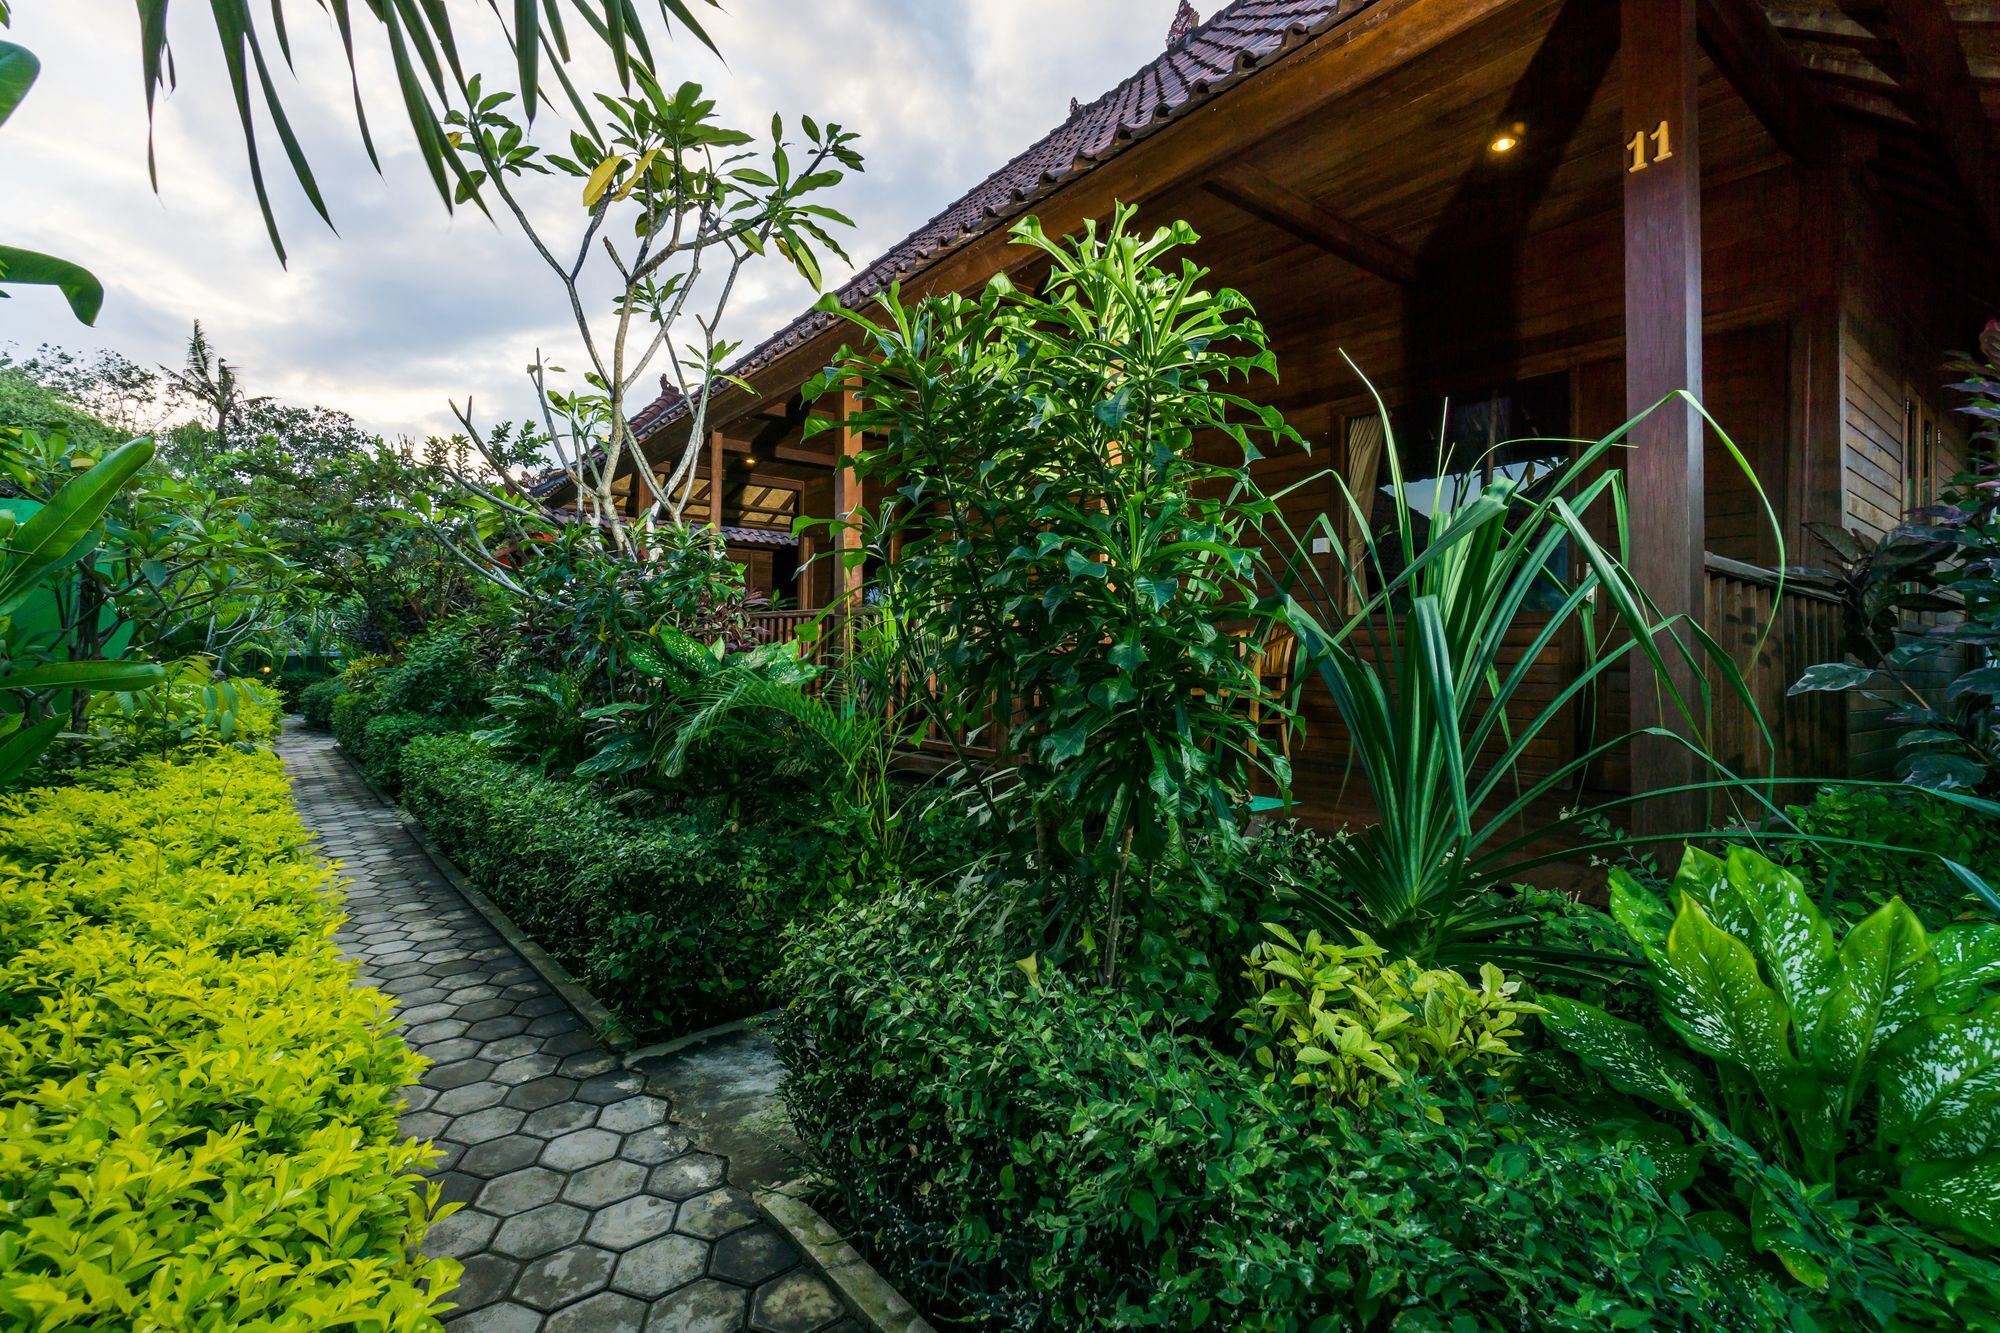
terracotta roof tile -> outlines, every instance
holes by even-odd
[[[843,304],[851,308],[959,246],[1023,214],[1035,200],[1112,157],[1167,120],[1208,99],[1276,55],[1364,10],[1374,0],[1235,0],[1115,88],[1075,110],[1064,123],[1033,144],[856,275],[838,293]],[[745,355],[731,368],[734,375],[748,375],[807,342],[832,323],[831,315],[810,310]],[[679,394],[669,392],[634,416],[633,425],[642,435],[677,420],[687,409]]]

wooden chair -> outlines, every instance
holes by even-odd
[[[1281,704],[1291,692],[1297,649],[1297,638],[1289,628],[1279,627],[1258,648],[1255,663],[1258,690],[1249,697],[1249,714],[1253,729],[1260,738],[1267,723],[1277,726],[1279,748],[1289,764],[1292,727],[1283,709],[1276,709],[1266,718],[1265,704]]]

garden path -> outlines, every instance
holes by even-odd
[[[291,725],[279,743],[301,815],[346,877],[346,920],[337,937],[367,983],[396,998],[408,1042],[433,1063],[406,1096],[405,1132],[435,1140],[443,1155],[428,1174],[461,1209],[432,1228],[425,1250],[461,1259],[465,1270],[448,1323],[454,1333],[735,1333],[850,1333],[856,1329],[823,1276],[758,1211],[749,1194],[727,1183],[725,1158],[699,1150],[645,1074],[625,1069],[559,996],[459,894],[328,738]]]

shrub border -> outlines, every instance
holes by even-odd
[[[838,1290],[845,1303],[878,1333],[936,1333],[935,1327],[828,1222],[802,1198],[778,1188],[753,1191],[755,1203],[802,1250]]]

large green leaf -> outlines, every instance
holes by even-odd
[[[155,443],[148,437],[122,445],[88,471],[65,484],[51,501],[15,529],[0,566],[0,616],[12,613],[46,575],[83,556],[92,532],[117,495],[153,457]]]
[[[47,750],[61,730],[62,718],[53,718],[23,729],[16,730],[0,741],[0,789],[13,785],[31,769],[37,759]]]
[[[1707,1081],[1690,1062],[1660,1046],[1643,1028],[1584,1002],[1561,996],[1543,996],[1538,999],[1546,1008],[1542,1024],[1563,1048],[1603,1076],[1616,1090],[1645,1098],[1672,1110],[1684,1110],[1690,1105],[1711,1105],[1711,1096]]]
[[[1803,1029],[1819,1014],[1836,966],[1837,952],[1834,936],[1799,877],[1743,845],[1729,848],[1725,877],[1729,889],[1752,925],[1746,941],[1792,1012],[1794,1024]],[[1802,1044],[1810,1037],[1808,1031],[1798,1033]]]
[[[1936,1228],[1958,1231],[1988,1246],[2000,1246],[2000,1155],[1989,1155],[1976,1161],[1917,1164],[1904,1172],[1900,1187],[1888,1190],[1890,1197],[1914,1218]]]
[[[24,98],[39,74],[39,62],[32,52],[15,43],[0,41],[0,125],[3,125]]]
[[[98,661],[54,662],[0,675],[0,690],[72,689],[127,692],[147,689],[164,682],[167,673],[159,666],[150,662]]]
[[[1652,971],[1668,1020],[1693,1049],[1751,1072],[1771,1096],[1788,1087],[1799,1066],[1790,1046],[1790,1014],[1782,998],[1760,975],[1757,961],[1745,942],[1717,927],[1701,903],[1691,895],[1683,896],[1663,958]]]
[[[41,253],[8,246],[0,246],[0,285],[48,285],[57,287],[68,302],[77,319],[87,325],[93,324],[102,307],[104,296],[102,285],[94,275],[77,264]]]
[[[1876,1082],[1879,1094],[1879,1135],[1905,1163],[1961,1159],[2000,1149],[2000,1001],[1972,1013],[1931,1017],[1910,1028],[1880,1064]]]
[[[1811,1054],[1822,1071],[1837,1081],[1851,1085],[1861,1080],[1880,1048],[1906,1027],[1923,1017],[1932,999],[1938,969],[1921,923],[1899,897],[1875,911],[1851,929],[1839,950],[1839,971],[1828,993],[1812,1034]]]
[[[1955,1012],[1974,1004],[1986,989],[2000,982],[2000,923],[1983,922],[1950,926],[1932,935],[1930,941],[1937,966],[1935,1005],[1940,1012]]]

